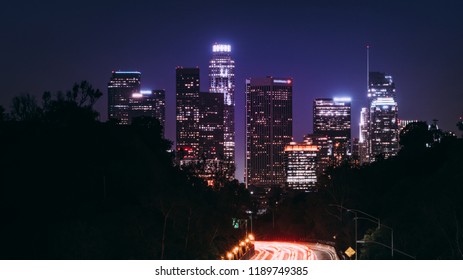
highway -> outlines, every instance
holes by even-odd
[[[291,242],[265,241],[254,241],[255,250],[255,254],[250,260],[337,260],[338,258],[333,247],[327,245],[315,243]]]

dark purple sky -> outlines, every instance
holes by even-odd
[[[243,179],[244,136],[244,81],[246,77],[268,75],[294,78],[294,136],[297,141],[312,130],[312,100],[317,97],[351,96],[353,100],[353,135],[357,136],[360,107],[365,105],[366,72],[365,45],[370,44],[371,70],[391,74],[396,84],[400,119],[438,120],[442,129],[456,131],[455,124],[463,111],[463,10],[460,1],[366,1],[361,0],[275,1],[194,1],[188,0],[152,1],[83,1],[10,1],[2,4],[0,15],[0,49],[1,79],[0,104],[8,109],[13,96],[27,92],[39,96],[46,90],[68,90],[75,81],[87,80],[105,93],[97,105],[102,120],[106,120],[106,86],[112,70],[137,70],[142,72],[142,88],[164,88],[167,92],[167,137],[173,140],[175,136],[175,66],[200,66],[202,90],[207,90],[207,67],[211,54],[211,45],[215,42],[230,43],[236,64],[237,178]]]

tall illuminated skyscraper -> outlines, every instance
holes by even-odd
[[[235,124],[234,115],[235,107],[234,92],[235,90],[234,61],[231,56],[231,46],[226,44],[221,44],[215,43],[212,48],[212,58],[209,63],[209,92],[223,95],[224,103],[223,109],[224,108],[223,116],[224,122],[223,129],[224,161],[232,169],[229,175],[232,179],[234,177],[235,153]]]
[[[136,117],[145,116],[153,117],[157,119],[165,132],[165,90],[142,90],[137,93],[133,93],[129,98],[129,123],[132,123],[132,119]]]
[[[285,173],[285,155],[284,148],[292,141],[292,79],[288,78],[280,78],[267,77],[263,78],[251,78],[246,80],[246,151],[245,182],[247,187],[252,185],[258,187],[271,187],[276,186],[281,187],[285,185],[286,178]]]
[[[370,160],[374,161],[377,156],[381,156],[385,158],[388,158],[397,154],[399,147],[398,110],[397,101],[396,103],[392,97],[379,97],[371,102],[370,109],[370,135],[371,155]]]
[[[375,161],[376,157],[382,157],[387,158],[396,155],[399,149],[398,103],[395,100],[396,94],[395,85],[391,76],[380,72],[369,72],[368,79],[368,96],[369,106],[362,109],[360,127],[360,142],[362,153],[362,163]]]
[[[108,120],[115,120],[119,124],[126,125],[130,123],[129,116],[130,107],[129,103],[129,99],[133,93],[140,93],[140,87],[141,73],[137,71],[113,71],[110,80],[108,84]]]
[[[320,161],[320,165],[326,164],[323,169],[328,165],[338,166],[343,160],[347,160],[351,153],[351,98],[316,98],[313,103],[313,131],[315,135],[327,136],[330,144],[327,155],[322,155],[322,157],[328,158],[329,162]],[[325,150],[321,149],[320,154]]]
[[[286,185],[290,190],[309,191],[315,191],[317,180],[317,154],[319,150],[318,146],[310,144],[306,142],[299,143],[295,142],[292,142],[285,147],[286,165]]]
[[[177,67],[176,70],[176,146],[177,156],[179,160],[194,160],[198,158],[199,135],[199,103],[200,81],[200,73],[199,68],[189,68]]]
[[[199,97],[199,159],[208,159],[223,160],[223,128],[224,124],[223,119],[223,99],[221,96],[214,93],[206,92],[200,92]]]

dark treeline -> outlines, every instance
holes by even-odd
[[[29,95],[17,96],[13,101],[10,113],[0,112],[0,217],[2,222],[0,233],[0,259],[215,259],[234,246],[245,233],[232,229],[232,218],[242,218],[245,203],[249,203],[249,195],[237,181],[228,182],[220,191],[206,187],[204,182],[181,170],[173,164],[173,157],[169,150],[172,144],[161,137],[162,129],[157,120],[150,118],[137,118],[130,127],[98,122],[98,113],[94,111],[92,106],[101,93],[84,82],[74,86],[69,92],[56,94],[44,93],[41,104]]]
[[[409,126],[401,138],[402,149],[396,157],[360,167],[345,165],[331,171],[326,179],[326,187],[317,193],[288,195],[279,205],[272,205],[271,210],[265,217],[255,221],[255,228],[261,238],[269,239],[280,238],[291,240],[309,239],[336,242],[338,250],[343,251],[350,246],[355,248],[355,215],[345,209],[357,209],[380,219],[381,224],[393,228],[394,248],[404,252],[418,259],[463,259],[463,141],[454,137],[447,137],[428,130],[425,123],[417,123]],[[369,244],[358,244],[360,258],[369,259],[391,259],[391,250],[381,245],[376,245],[370,242],[378,242],[391,247],[391,230],[386,227],[377,229],[377,219],[358,213],[358,240],[368,240]],[[395,250],[394,259],[408,259],[408,257]],[[438,137],[441,141],[434,142]]]

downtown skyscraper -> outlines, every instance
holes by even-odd
[[[165,128],[165,90],[142,90],[137,93],[132,93],[129,99],[129,122],[132,123],[133,118],[144,116],[156,118],[159,122],[162,127]]]
[[[129,100],[132,96],[132,94],[140,92],[140,87],[141,73],[137,71],[113,71],[110,80],[108,84],[108,120],[113,120],[120,124],[126,125],[130,124],[130,120],[129,113],[130,109]]]
[[[200,72],[199,68],[189,68],[177,67],[176,70],[176,146],[177,158],[180,160],[195,160],[198,158],[199,138],[199,104],[200,82]]]
[[[391,76],[380,72],[369,72],[368,79],[368,107],[362,108],[360,123],[360,136],[359,140],[360,158],[361,163],[366,163],[375,161],[378,157],[387,158],[396,155],[399,149],[398,105],[395,100],[396,94],[395,85]]]
[[[246,186],[267,187],[284,187],[286,182],[285,165],[285,148],[292,140],[292,78],[276,78],[268,76],[261,78],[251,78],[246,80],[246,146],[245,179]]]
[[[230,169],[229,175],[230,179],[234,177],[235,155],[235,101],[234,97],[235,85],[235,75],[234,73],[235,63],[231,56],[231,46],[227,44],[221,44],[215,43],[212,48],[212,57],[209,63],[209,92],[219,94],[223,96],[223,159],[226,166]]]
[[[323,172],[328,166],[336,166],[340,165],[342,161],[347,160],[351,154],[351,99],[346,97],[342,98],[337,97],[333,98],[316,98],[313,102],[313,131],[314,135],[313,142],[320,146],[319,160],[318,165]],[[318,139],[323,139],[323,137],[327,137],[327,141],[318,141]]]

